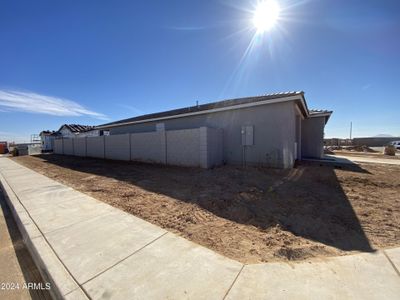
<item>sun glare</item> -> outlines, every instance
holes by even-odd
[[[260,3],[259,3],[254,13],[253,19],[253,23],[259,33],[270,30],[276,23],[279,17],[280,12],[280,8],[277,2],[273,0],[266,0]]]

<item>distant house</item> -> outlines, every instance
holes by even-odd
[[[293,167],[295,161],[305,157],[323,158],[323,148],[324,128],[331,115],[332,111],[322,110],[309,110],[303,92],[289,92],[227,100],[145,115],[104,124],[95,128],[99,130],[108,130],[111,136],[129,133],[144,133],[162,130],[169,131],[207,127],[222,130],[222,141],[217,144],[222,144],[223,161],[228,164],[245,164],[262,165],[286,168]],[[210,142],[216,145],[218,141]],[[174,144],[182,142],[178,140]],[[147,147],[141,144],[142,148]]]
[[[95,126],[84,125],[74,124],[65,124],[61,126],[57,132],[59,136],[59,137],[66,138],[77,138],[88,137],[99,136],[108,135],[108,131],[95,128]]]
[[[68,138],[84,137],[88,136],[98,136],[100,135],[100,131],[94,128],[94,126],[83,125],[73,124],[64,124],[59,128],[58,132],[62,138]]]
[[[52,131],[48,130],[42,131],[39,135],[41,140],[42,150],[44,152],[53,151],[54,147],[54,140],[58,138],[78,138],[98,136],[102,135],[106,135],[109,133],[106,131],[97,129],[93,126],[73,124],[63,124],[58,131]]]
[[[57,136],[57,132],[53,131],[45,130],[47,131],[43,131],[39,134],[41,141],[42,152],[48,152],[53,150],[54,142],[55,137]]]

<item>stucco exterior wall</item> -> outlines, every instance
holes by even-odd
[[[79,156],[86,156],[86,139],[84,138],[77,138],[73,140],[74,144],[74,155]]]
[[[129,134],[121,134],[123,135],[105,136],[105,158],[109,159],[118,160],[130,160],[130,143]]]
[[[209,168],[220,165],[223,163],[223,129],[206,128],[207,130],[207,143],[206,141],[208,155],[207,156],[207,167]]]
[[[63,139],[63,154],[68,155],[74,155],[73,144],[73,139],[71,138],[66,138],[68,139]]]
[[[243,157],[248,165],[263,165],[277,167],[289,168],[293,166],[294,162],[294,145],[296,137],[295,134],[295,102],[285,102],[219,112],[180,118],[114,127],[110,127],[110,135],[122,134],[123,133],[155,132],[157,123],[164,123],[166,130],[192,129],[203,127],[207,127],[223,129],[223,159],[229,164],[243,164]],[[246,125],[250,125],[254,126],[254,145],[243,148],[241,144],[241,128]],[[176,159],[171,157],[173,161]]]
[[[60,131],[62,137],[67,138],[75,138],[75,134],[73,133],[68,129],[64,127],[64,129],[63,127]]]
[[[41,138],[42,148],[43,151],[48,151],[53,150],[54,138],[54,136],[42,134],[40,137]]]
[[[325,122],[325,117],[314,117],[312,118],[306,119],[302,121],[302,130],[301,134],[302,138],[302,156],[312,158],[323,158],[323,142]]]
[[[99,136],[97,137],[89,137],[86,139],[87,143],[87,156],[89,157],[100,158],[104,158],[104,136]]]
[[[131,160],[159,163],[166,163],[166,135],[165,131],[159,131],[155,132],[151,132],[131,134]]]
[[[77,138],[92,137],[96,136],[100,136],[100,131],[98,130],[89,130],[91,131],[82,132],[76,135]]]

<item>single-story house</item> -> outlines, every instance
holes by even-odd
[[[156,113],[144,115],[96,126],[95,129],[109,131],[110,136],[129,133],[142,133],[162,130],[166,131],[206,127],[222,129],[222,143],[223,161],[228,164],[261,165],[284,168],[293,167],[295,161],[305,157],[319,158],[323,157],[323,148],[324,128],[333,111],[321,110],[309,110],[303,92],[301,91],[265,95],[227,100]]]
[[[75,138],[92,137],[99,136],[108,135],[108,131],[95,128],[95,126],[84,125],[72,124],[63,124],[57,132],[61,137],[66,138]]]
[[[39,134],[41,140],[42,150],[44,152],[52,151],[54,148],[54,140],[60,138],[75,138],[92,137],[104,135],[109,134],[106,131],[97,129],[93,126],[73,124],[64,124],[56,131],[51,131],[47,130],[43,131]]]
[[[42,152],[48,152],[53,150],[54,140],[57,135],[55,131],[46,130],[41,132],[40,131],[39,137],[40,135],[41,142]]]

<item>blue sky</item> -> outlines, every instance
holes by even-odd
[[[310,108],[329,109],[335,111],[326,128],[326,137],[348,137],[349,123],[353,122],[353,136],[367,136],[385,133],[400,136],[400,99],[398,89],[400,82],[400,1],[368,0],[311,0],[307,1],[277,0],[282,10],[277,25],[271,30],[256,37],[252,19],[256,1],[197,1],[193,0],[145,1],[15,1],[0,1],[0,140],[28,140],[31,133],[38,133],[44,129],[58,129],[62,123],[97,124],[132,116],[202,103],[237,97],[285,91],[304,90]]]

